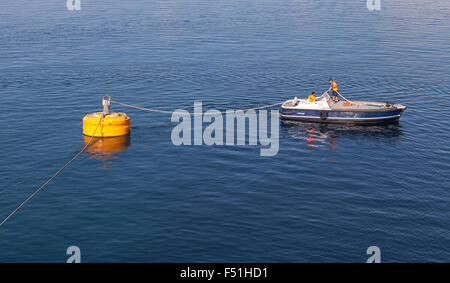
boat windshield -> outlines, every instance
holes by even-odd
[[[323,100],[327,101],[328,105],[331,106],[330,103],[331,105],[331,99],[328,93],[326,92],[324,92],[321,97],[321,99],[325,99]]]

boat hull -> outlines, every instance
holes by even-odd
[[[404,109],[395,109],[391,111],[366,111],[368,112],[360,111],[344,111],[322,110],[291,109],[285,109],[281,106],[280,111],[280,118],[286,120],[291,120],[326,123],[348,123],[371,124],[391,122],[398,121]]]

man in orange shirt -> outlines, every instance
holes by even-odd
[[[329,80],[330,84],[330,88],[327,90],[328,94],[331,90],[333,90],[332,94],[333,98],[333,102],[337,102],[339,101],[338,96],[338,86],[336,82],[331,78]]]
[[[310,94],[309,97],[307,99],[307,101],[311,103],[316,101],[317,99],[315,96],[315,92],[312,92],[311,96]]]

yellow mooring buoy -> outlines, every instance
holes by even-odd
[[[109,95],[105,95],[102,100],[103,108],[103,112],[99,112],[91,113],[87,114],[83,119],[83,134],[87,136],[102,137],[114,137],[126,135],[130,133],[130,119],[125,113],[117,112],[110,112],[110,105],[111,99]]]

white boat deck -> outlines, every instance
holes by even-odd
[[[344,111],[349,110],[347,111],[351,111],[358,110],[356,111],[369,110],[381,110],[386,108],[386,103],[382,102],[368,101],[351,101],[350,103],[346,101],[340,101],[331,105],[331,110]]]
[[[294,100],[288,100],[282,104],[282,108],[296,110],[294,109],[303,110],[319,110],[342,111],[354,111],[358,112],[363,111],[379,111],[392,110],[392,108],[404,108],[404,106],[399,104],[392,104],[384,102],[368,101],[353,101],[349,102],[341,100],[341,101],[335,103],[331,102],[330,104],[323,99],[313,102],[309,102],[305,99],[298,99],[296,104],[294,104]]]

